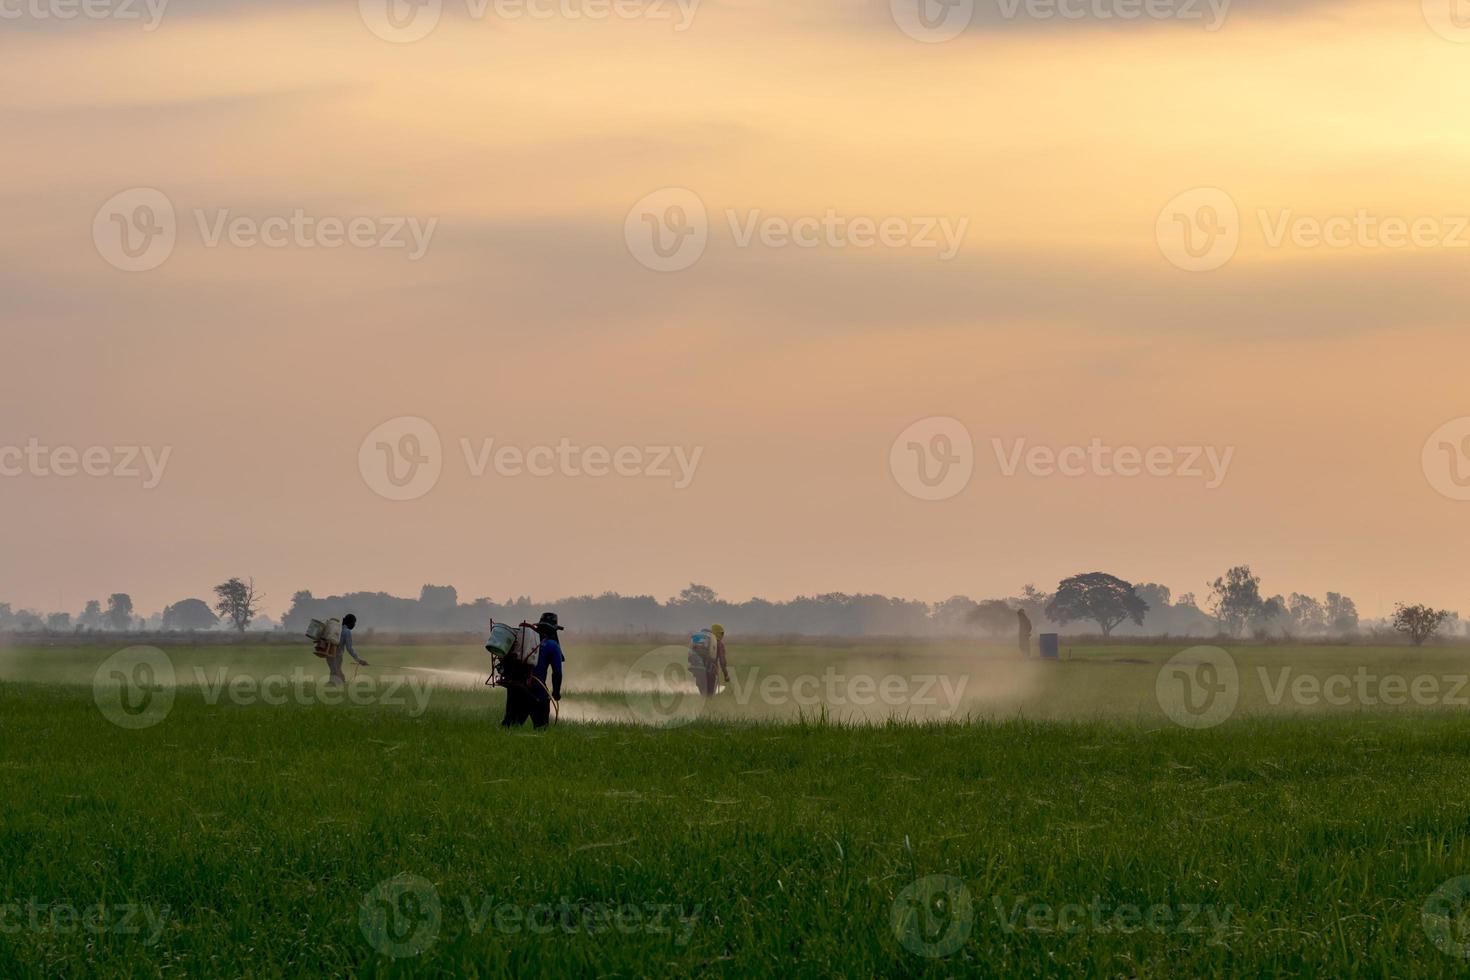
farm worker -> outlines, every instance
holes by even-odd
[[[344,650],[360,666],[368,666],[367,662],[356,655],[352,640],[352,631],[357,621],[354,614],[349,613],[341,620],[341,633],[339,643],[334,647],[330,647],[327,658],[330,673],[329,685],[345,685],[345,677],[342,670],[343,656]]]
[[[1032,624],[1024,609],[1018,609],[1018,643],[1020,651],[1023,656],[1029,656],[1032,630]]]
[[[687,659],[688,667],[701,697],[710,698],[716,693],[717,668],[715,654],[717,642],[712,629],[702,629],[692,634]]]
[[[726,649],[724,640],[725,629],[722,625],[716,624],[710,628],[716,639],[716,661],[726,685],[731,684],[726,657]],[[710,688],[712,694],[714,690],[714,679],[712,673],[710,681]]]
[[[556,613],[546,612],[533,627],[539,638],[537,663],[520,677],[508,677],[506,712],[501,726],[508,728],[519,727],[529,717],[537,729],[546,728],[550,722],[551,700],[561,701],[564,657],[557,634],[563,630]]]

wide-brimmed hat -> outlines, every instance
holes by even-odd
[[[558,615],[553,612],[547,612],[542,614],[539,621],[534,625],[537,630],[543,630],[560,631],[566,629],[559,625]]]

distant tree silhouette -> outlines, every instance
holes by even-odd
[[[1321,602],[1313,597],[1293,592],[1286,601],[1286,606],[1291,632],[1302,635],[1319,635],[1326,632],[1328,624],[1327,613]]]
[[[238,632],[244,633],[252,619],[259,611],[260,603],[264,596],[256,593],[253,578],[246,582],[236,576],[213,588],[218,599],[215,608],[221,617],[231,620]]]
[[[1260,578],[1254,575],[1247,564],[1230,568],[1226,574],[1210,583],[1211,593],[1210,603],[1211,609],[1223,628],[1232,636],[1239,636],[1246,625],[1261,614],[1264,604],[1260,591]]]
[[[87,602],[84,609],[78,618],[78,625],[83,628],[95,630],[103,628],[105,621],[100,601],[94,599]]]
[[[189,598],[168,606],[163,610],[161,626],[163,630],[203,630],[213,628],[218,620],[215,613],[205,601],[195,598]]]
[[[1392,623],[1395,630],[1408,635],[1413,645],[1420,646],[1434,635],[1439,629],[1441,624],[1454,614],[1447,611],[1437,610],[1423,604],[1409,605],[1397,603]]]
[[[1344,635],[1356,632],[1359,626],[1359,617],[1355,604],[1352,599],[1334,592],[1327,592],[1325,613],[1331,630],[1334,634]]]
[[[993,599],[979,602],[969,616],[970,621],[982,630],[994,636],[1015,632],[1018,622],[1016,612],[1006,601]]]
[[[710,606],[718,602],[717,592],[711,587],[696,583],[692,583],[671,600],[673,604],[688,606]]]
[[[105,620],[108,628],[117,631],[125,631],[131,627],[133,614],[133,601],[127,593],[116,593],[109,597]]]
[[[1137,596],[1131,583],[1106,573],[1096,572],[1073,576],[1062,581],[1046,608],[1047,617],[1060,625],[1080,620],[1096,621],[1105,636],[1110,636],[1115,627],[1128,619],[1141,626],[1149,608],[1148,604]]]

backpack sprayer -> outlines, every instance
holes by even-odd
[[[306,636],[314,642],[313,654],[324,659],[329,656],[330,648],[340,643],[342,626],[341,619],[333,618],[324,621],[312,619],[306,631]]]
[[[490,633],[485,647],[491,656],[491,672],[484,686],[517,687],[528,687],[533,684],[542,690],[559,718],[559,705],[541,680],[533,674],[541,639],[533,624],[522,622],[517,628],[504,623],[495,623],[492,619]]]
[[[510,687],[523,685],[534,667],[540,639],[531,624],[523,622],[517,628],[505,623],[496,623],[492,620],[489,636],[485,648],[491,657],[491,672],[484,686]]]

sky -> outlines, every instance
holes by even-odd
[[[296,590],[417,592],[422,583],[455,584],[462,597],[563,596],[610,590],[667,597],[694,580],[736,599],[847,591],[930,599],[1001,596],[1093,569],[1198,594],[1230,565],[1251,564],[1267,594],[1345,592],[1370,616],[1406,600],[1470,612],[1463,571],[1470,503],[1467,301],[1470,297],[1469,23],[1449,0],[1270,3],[1191,0],[883,0],[619,0],[276,2],[0,0],[0,333],[0,600],[50,612],[124,590],[146,614],[233,576],[254,577],[277,616]]]

